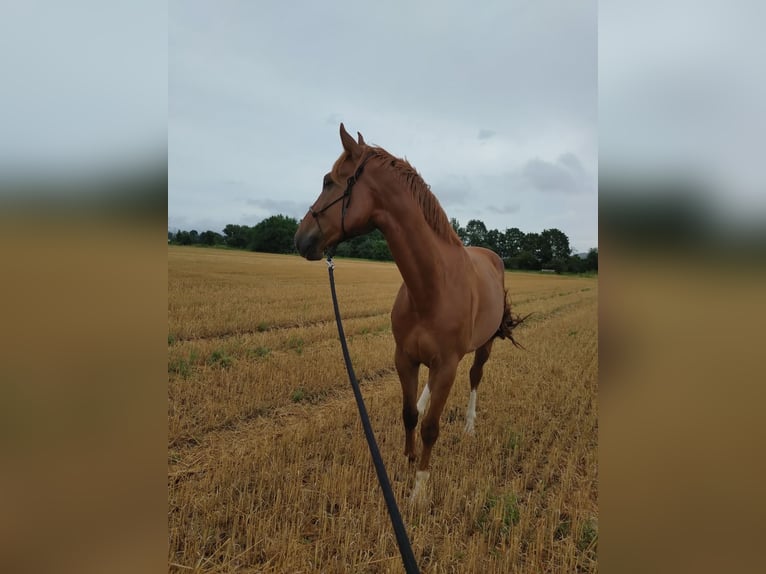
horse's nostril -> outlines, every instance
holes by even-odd
[[[302,233],[299,231],[295,236],[294,240],[295,246],[299,254],[303,257],[308,257],[310,253],[319,239],[315,234],[309,233]]]

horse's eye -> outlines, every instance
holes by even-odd
[[[325,188],[331,185],[332,184],[332,180],[329,176],[325,176],[323,183],[323,187]]]

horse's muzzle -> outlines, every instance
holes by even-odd
[[[300,229],[296,234],[294,240],[295,246],[300,255],[309,260],[318,260],[322,258],[321,235],[317,233],[302,233]]]

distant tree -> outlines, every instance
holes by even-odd
[[[505,233],[498,231],[497,242],[497,249],[496,251],[503,260],[507,259],[510,255],[509,251],[509,247]]]
[[[525,236],[518,228],[507,228],[503,234],[502,245],[505,252],[504,257],[516,257],[522,249]]]
[[[551,253],[551,258],[553,261],[564,262],[568,259],[571,254],[571,249],[568,237],[560,230],[554,228],[545,230],[540,234],[544,241],[550,245]]]
[[[598,271],[598,248],[591,248],[588,253],[585,259],[586,266],[586,270],[591,271]]]
[[[224,237],[219,233],[212,231],[208,230],[201,233],[199,237],[200,243],[206,245],[211,246],[216,245],[220,245],[224,243]]]
[[[340,256],[386,261],[392,261],[393,257],[384,236],[380,230],[374,229],[371,233],[348,240],[340,244],[337,249],[336,253]]]
[[[541,263],[536,254],[535,251],[527,250],[522,250],[517,257],[518,265],[518,269],[533,270],[540,270],[542,267]]]
[[[450,224],[464,245],[487,247],[500,255],[507,269],[537,270],[550,267],[558,272],[573,272],[598,271],[598,250],[592,248],[585,259],[572,255],[568,237],[558,229],[547,229],[539,233],[524,233],[517,228],[508,228],[503,232],[487,228],[482,220],[472,219],[464,229],[456,218],[450,218]],[[225,245],[236,248],[246,248],[257,251],[277,253],[291,253],[295,251],[294,238],[298,225],[296,218],[281,215],[276,215],[265,219],[253,227],[233,224],[226,225],[222,234],[210,230],[200,233],[196,230],[168,232],[169,243],[184,245]],[[391,261],[393,257],[383,234],[377,229],[368,234],[345,241],[338,246],[337,254],[342,256]]]
[[[586,271],[586,261],[578,255],[572,255],[568,258],[566,268],[563,270],[570,273],[582,273]]]
[[[364,240],[358,246],[359,251],[357,256],[375,260],[385,260],[392,261],[393,257],[384,236],[380,230],[376,229],[374,231],[364,236]]]
[[[515,269],[520,269],[519,259],[518,255],[513,257],[507,257],[503,258],[504,265],[506,269],[517,270]]]
[[[262,221],[252,228],[250,242],[247,247],[251,250],[263,252],[276,253],[291,253],[295,252],[294,241],[294,237],[298,227],[298,223],[296,219],[282,215],[274,215]]]
[[[457,219],[453,217],[449,220],[454,230],[464,245],[466,245],[467,237],[465,228],[462,227]]]
[[[473,219],[467,223],[465,231],[466,235],[467,245],[474,246],[486,246],[487,227],[481,220]]]
[[[535,234],[537,237],[537,245],[535,250],[535,254],[541,265],[541,267],[548,268],[553,268],[553,249],[550,240],[550,236],[544,232],[540,234]]]
[[[393,256],[391,253],[387,243],[384,238],[381,240],[375,240],[373,243],[371,253],[371,257],[373,260],[384,261],[393,261]]]
[[[227,224],[224,229],[224,241],[227,246],[237,248],[245,248],[251,243],[251,228],[243,225]]]
[[[531,232],[524,235],[519,256],[520,256],[524,253],[531,254],[536,261],[540,262],[539,251],[541,243],[541,237],[539,233]]]
[[[190,233],[187,231],[180,230],[175,234],[175,238],[174,242],[179,245],[191,245]]]
[[[485,236],[485,247],[486,247],[492,250],[496,253],[500,254],[500,247],[502,235],[497,229],[488,230]]]

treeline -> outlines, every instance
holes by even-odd
[[[178,245],[195,245],[220,246],[255,251],[286,254],[295,253],[294,243],[293,239],[298,227],[297,219],[281,215],[276,215],[263,220],[255,226],[228,224],[223,230],[223,234],[208,230],[200,233],[196,230],[168,232],[168,243]]]
[[[489,228],[480,220],[472,219],[463,228],[456,219],[452,218],[450,222],[464,244],[489,248],[499,254],[503,260],[506,269],[537,270],[549,269],[559,273],[575,273],[594,272],[598,270],[598,251],[593,247],[584,258],[572,253],[568,236],[558,229],[547,229],[539,233],[531,232],[526,234],[517,228],[508,228],[504,231]]]
[[[547,229],[539,233],[525,233],[516,228],[509,228],[502,232],[495,229],[487,229],[483,221],[472,219],[464,227],[453,217],[450,222],[465,246],[485,246],[500,255],[507,269],[536,270],[548,269],[560,273],[574,273],[595,272],[598,268],[598,251],[594,247],[584,258],[572,253],[568,237],[558,229]],[[219,246],[271,253],[295,253],[293,239],[298,227],[298,220],[278,214],[252,226],[228,224],[221,233],[210,231],[199,232],[195,230],[168,232],[168,243],[183,245],[198,245]],[[337,247],[337,255],[341,256],[386,261],[392,261],[393,257],[381,232],[375,229],[372,233],[346,241]]]

